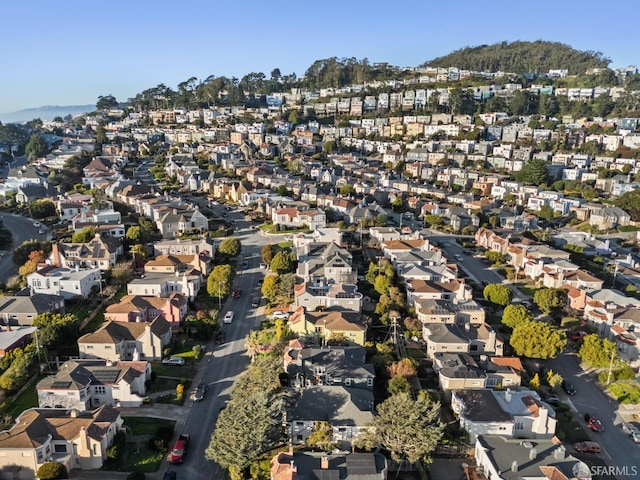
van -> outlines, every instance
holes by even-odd
[[[261,298],[256,296],[252,300],[251,306],[252,308],[256,308],[259,307]]]
[[[578,452],[582,453],[601,454],[601,447],[597,442],[583,441],[584,442],[579,442],[574,445],[574,449]]]

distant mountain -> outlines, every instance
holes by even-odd
[[[571,75],[584,74],[587,69],[597,67],[606,68],[611,61],[600,52],[588,51],[579,51],[563,43],[538,40],[533,42],[518,41],[512,42],[503,42],[491,45],[484,45],[464,48],[425,63],[424,66],[439,67],[457,67],[474,71],[526,73],[533,72],[545,73],[552,69],[568,69]]]
[[[15,112],[5,113],[0,113],[0,121],[4,123],[15,122],[24,122],[39,118],[44,121],[49,121],[58,116],[63,117],[70,114],[74,116],[89,112],[95,111],[95,105],[72,105],[68,106],[45,106],[20,110]]]

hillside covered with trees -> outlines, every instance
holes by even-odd
[[[597,67],[604,68],[608,67],[610,60],[601,53],[592,51],[579,51],[563,43],[538,40],[533,42],[521,41],[496,43],[496,44],[462,48],[444,56],[425,62],[424,66],[439,67],[448,67],[455,66],[467,70],[494,72],[500,71],[517,73],[538,72],[547,72],[551,69],[568,69],[571,75],[584,74],[587,69]]]

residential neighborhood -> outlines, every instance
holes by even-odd
[[[8,145],[2,161],[8,165],[0,183],[3,241],[0,262],[0,387],[5,400],[0,438],[0,479],[32,479],[55,463],[88,479],[93,471],[142,474],[144,478],[266,478],[414,478],[428,474],[435,479],[556,479],[599,478],[621,478],[640,463],[640,450],[633,432],[640,428],[640,140],[640,118],[630,105],[640,90],[629,90],[638,69],[613,71],[607,84],[591,71],[592,87],[577,88],[567,69],[521,74],[426,66],[402,69],[385,65],[386,77],[336,87],[275,84],[262,91],[245,78],[246,101],[228,101],[232,86],[217,88],[207,103],[196,101],[196,92],[147,92],[125,103],[102,98],[94,112],[80,117],[40,121],[27,146]]]

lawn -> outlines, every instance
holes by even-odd
[[[630,380],[632,381],[619,381],[611,384],[607,387],[614,397],[622,404],[640,404],[640,385],[636,381]]]
[[[30,385],[18,396],[9,396],[0,406],[0,412],[5,415],[8,415],[15,419],[19,415],[24,411],[30,408],[38,406],[38,399],[35,387],[39,381],[47,376],[47,374],[41,374],[30,380]]]
[[[145,417],[123,417],[124,423],[127,428],[128,433],[135,435],[155,435],[155,434],[159,427],[168,427],[173,428],[175,424],[174,421]]]
[[[426,355],[424,351],[420,349],[416,348],[408,348],[407,351],[407,355],[412,358],[418,361],[418,362],[421,360],[426,358]]]
[[[146,473],[157,472],[165,457],[165,453],[156,451],[155,449],[150,448],[148,440],[143,440],[126,442],[123,449],[124,453],[121,464],[114,469],[121,471],[128,471],[137,470]],[[129,417],[124,417],[124,424],[127,428],[129,434],[137,436],[154,436],[159,428],[166,427],[173,430],[175,426],[175,422],[168,420],[153,418]]]
[[[517,287],[520,292],[532,298],[534,294],[538,289],[534,287],[530,286],[522,286],[518,285]]]

